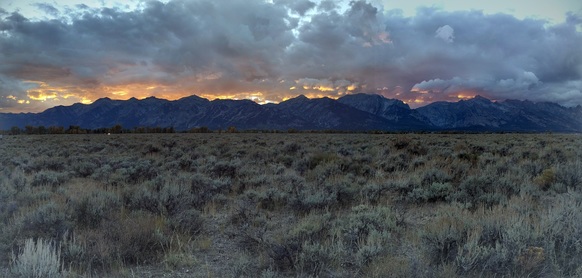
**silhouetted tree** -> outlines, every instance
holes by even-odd
[[[35,134],[35,127],[30,125],[26,125],[25,128],[25,133],[29,135],[34,134]]]
[[[121,125],[119,124],[115,125],[111,130],[111,133],[122,133],[123,129]]]
[[[37,130],[38,130],[38,134],[47,134],[47,129],[46,127],[41,125],[42,126],[39,126]]]
[[[67,129],[66,133],[71,134],[79,134],[80,132],[80,126],[78,126],[70,125],[68,131]]]
[[[48,129],[48,133],[51,134],[63,134],[64,132],[64,127],[60,126],[50,126]]]
[[[15,135],[19,135],[21,133],[21,129],[17,126],[13,126],[11,129],[11,130],[10,134]]]

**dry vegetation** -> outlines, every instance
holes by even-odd
[[[51,266],[51,271],[70,277],[101,276],[140,277],[167,274],[179,277],[436,277],[474,276],[489,277],[515,276],[562,277],[582,275],[582,139],[579,135],[454,135],[276,134],[207,134],[123,135],[73,135],[5,136],[0,142],[0,259],[9,275],[24,274],[21,265],[29,263]],[[53,261],[43,262],[34,256]]]

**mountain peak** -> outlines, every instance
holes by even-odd
[[[477,95],[471,100],[484,101],[490,102],[491,100],[487,98],[480,95]]]
[[[298,96],[297,97],[288,99],[280,103],[283,104],[288,104],[301,103],[311,100],[304,95],[302,94]]]
[[[205,101],[209,101],[208,99],[200,97],[196,95],[190,95],[192,96],[188,96],[178,99],[181,100],[196,100]]]
[[[350,94],[340,97],[338,101],[345,104],[349,104],[351,106],[363,108],[363,106],[368,106],[368,107],[373,105],[378,106],[376,109],[380,109],[380,107],[387,107],[391,106],[395,107],[399,107],[403,109],[410,109],[410,107],[406,104],[400,100],[396,99],[390,99],[378,94],[370,93],[372,94],[360,93],[355,94]]]
[[[477,95],[473,97],[474,98],[464,100],[462,99],[458,102],[461,103],[465,103],[470,104],[468,103],[475,104],[483,104],[481,105],[491,104],[492,102],[491,100],[487,98],[480,95]]]

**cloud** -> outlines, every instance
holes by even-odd
[[[30,20],[18,12],[1,10],[0,18],[0,107],[5,111],[37,111],[58,104],[70,104],[75,101],[90,101],[102,97],[122,98],[151,96],[178,98],[195,93],[209,97],[244,96],[262,101],[279,101],[301,93],[330,96],[359,92],[377,93],[419,104],[477,94],[501,100],[508,98],[554,101],[568,105],[582,104],[582,53],[579,49],[582,42],[580,14],[569,14],[565,22],[552,25],[542,20],[520,19],[504,14],[488,15],[478,11],[449,12],[433,8],[421,8],[413,18],[394,10],[387,10],[365,1],[352,1],[347,5],[331,1],[289,1],[235,0],[227,2],[204,0],[171,0],[166,3],[157,1],[143,2],[138,9],[129,11],[116,8],[93,8],[85,5],[69,8],[48,4],[38,4],[37,8],[59,16],[49,20]]]
[[[435,79],[423,81],[414,85],[411,91],[417,93],[431,95],[431,98],[445,98],[443,99],[457,98],[461,95],[466,97],[473,96],[480,94],[484,94],[494,99],[518,98],[531,91],[541,88],[542,84],[532,72],[524,72],[512,78],[497,80],[490,78],[467,78],[455,77],[447,80],[439,79]],[[530,99],[539,100],[535,95],[528,98]]]
[[[451,26],[447,25],[445,25],[438,28],[435,33],[435,37],[438,38],[439,38],[446,42],[451,43],[454,41],[454,30]]]
[[[313,2],[308,0],[278,0],[277,3],[279,4],[287,7],[292,11],[300,15],[301,16],[305,16],[306,12],[316,7],[316,3]]]
[[[60,11],[52,5],[48,3],[36,3],[32,5],[36,7],[40,10],[49,15],[53,17],[57,17],[60,13]]]
[[[301,78],[303,79],[296,80],[294,89],[301,88],[306,91],[314,91],[312,90],[323,92],[335,92],[340,95],[356,90],[360,84],[343,79],[333,81],[328,79]]]

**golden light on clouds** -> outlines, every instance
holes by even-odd
[[[415,98],[410,98],[405,100],[401,100],[403,101],[403,103],[407,104],[412,108],[416,108],[424,105],[428,102],[423,98],[423,96]]]
[[[126,96],[128,93],[126,91],[120,90],[122,91],[113,91],[112,94],[118,96]]]
[[[199,96],[210,100],[219,99],[240,99],[238,95],[240,94],[237,94],[200,94]],[[244,97],[243,98],[244,100]]]
[[[50,99],[55,99],[58,97],[58,93],[64,91],[63,88],[56,87],[52,87],[46,83],[41,81],[34,81],[28,80],[30,81],[25,81],[30,84],[34,84],[34,88],[26,91],[27,95],[30,100],[42,101],[46,101]]]
[[[465,99],[463,100],[471,99],[475,97],[475,94],[474,93],[466,92],[461,92],[463,93],[458,93],[456,96],[457,99]]]
[[[416,93],[423,94],[428,94],[429,92],[429,90],[424,90],[414,87],[409,91]]]
[[[52,84],[43,81],[27,80],[26,83],[28,87],[22,95],[10,95],[3,97],[19,105],[3,111],[16,113],[25,111],[30,112],[41,112],[51,107],[58,105],[70,105],[77,103],[89,104],[100,98],[107,97],[124,100],[133,97],[140,99],[146,98],[152,96],[170,100],[174,100],[194,94],[191,91],[174,86],[149,83],[145,84],[139,83],[112,85],[78,84],[72,85]]]
[[[306,97],[310,99],[316,98],[320,98],[327,97],[333,99],[338,99],[339,97],[337,96],[321,94],[311,93],[307,93],[309,94],[305,94]]]
[[[275,100],[271,100],[266,97],[264,93],[256,91],[257,92],[245,92],[233,94],[200,94],[199,96],[210,100],[214,100],[219,99],[223,100],[227,99],[240,100],[245,99],[253,101],[259,104],[263,104],[276,102]]]
[[[311,90],[309,89],[316,90],[325,92],[328,91],[332,91],[336,90],[332,87],[324,86],[320,85],[312,86],[304,85],[303,88],[305,90]]]
[[[353,91],[357,89],[357,84],[351,84],[349,85],[345,88],[349,91]]]

